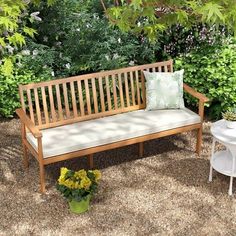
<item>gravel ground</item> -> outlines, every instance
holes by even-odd
[[[227,196],[229,178],[214,172],[214,178],[212,183],[207,182],[209,170],[209,161],[211,142],[211,136],[209,132],[210,123],[204,123],[204,145],[202,154],[200,158],[194,153],[195,141],[195,133],[188,133],[155,140],[145,143],[145,155],[142,159],[138,157],[138,147],[135,145],[101,153],[95,155],[95,166],[102,171],[102,179],[99,186],[99,190],[92,202],[89,212],[79,215],[70,213],[67,203],[56,190],[55,186],[59,173],[60,167],[65,166],[76,170],[87,167],[87,161],[85,157],[46,166],[47,193],[42,196],[39,192],[39,169],[35,160],[31,157],[29,170],[25,171],[22,165],[22,153],[20,139],[19,122],[16,118],[11,120],[0,120],[0,235],[144,235],[236,235],[236,205],[235,196],[231,197]]]

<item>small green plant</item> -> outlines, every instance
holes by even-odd
[[[79,202],[87,198],[89,196],[87,195],[92,195],[96,192],[98,184],[98,182],[101,178],[101,174],[99,170],[91,170],[85,171],[84,169],[77,171],[73,171],[63,167],[61,170],[60,176],[58,180],[57,188],[62,195],[69,201],[75,200]]]
[[[225,120],[232,121],[236,121],[236,109],[232,109],[234,110],[229,110],[223,113],[222,114],[222,115]]]

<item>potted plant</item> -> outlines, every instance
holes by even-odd
[[[223,118],[225,119],[226,125],[228,128],[232,128],[235,129],[236,127],[236,108],[234,108],[234,109],[226,111],[226,112],[222,114]]]
[[[62,167],[60,172],[60,176],[58,180],[57,188],[61,193],[68,201],[70,208],[70,210],[74,213],[82,213],[88,210],[89,206],[89,203],[91,198],[97,189],[98,183],[101,177],[101,174],[99,170],[89,170],[87,171],[83,169],[82,170],[76,171],[70,170],[64,167]]]

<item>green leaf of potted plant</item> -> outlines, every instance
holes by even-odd
[[[71,211],[78,214],[87,211],[89,207],[89,203],[91,198],[96,191],[97,189],[99,179],[100,180],[101,176],[101,172],[98,170],[89,170],[87,171],[83,169],[78,171],[76,171],[70,170],[64,167],[62,168],[61,169],[60,176],[58,180],[57,188],[66,199],[68,200],[70,208]]]
[[[236,108],[234,108],[234,109],[226,111],[225,113],[222,113],[223,118],[225,119],[226,125],[229,128],[236,129]]]

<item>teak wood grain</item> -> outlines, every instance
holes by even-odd
[[[146,108],[146,101],[145,80],[143,72],[144,70],[152,72],[173,72],[173,61],[168,61],[113,70],[77,76],[68,78],[29,84],[19,86],[20,101],[22,108],[17,109],[16,112],[20,119],[22,124],[22,129],[21,127],[24,159],[24,165],[28,167],[28,150],[35,157],[39,164],[41,189],[41,193],[45,191],[45,165],[81,156],[88,156],[88,161],[91,168],[93,167],[93,154],[99,152],[111,149],[138,143],[139,145],[139,155],[143,157],[144,149],[144,142],[149,140],[192,130],[197,130],[197,137],[196,152],[200,154],[202,138],[202,125],[204,113],[204,103],[208,101],[207,97],[184,84],[184,91],[199,99],[199,109],[198,113],[201,118],[201,122],[196,124],[181,127],[152,134],[99,146],[47,158],[43,158],[43,138],[41,130],[74,123],[118,114]],[[38,149],[34,149],[27,139],[26,132],[31,132],[33,136],[37,139]],[[38,95],[41,90],[41,96]],[[32,102],[32,93],[34,99]]]

